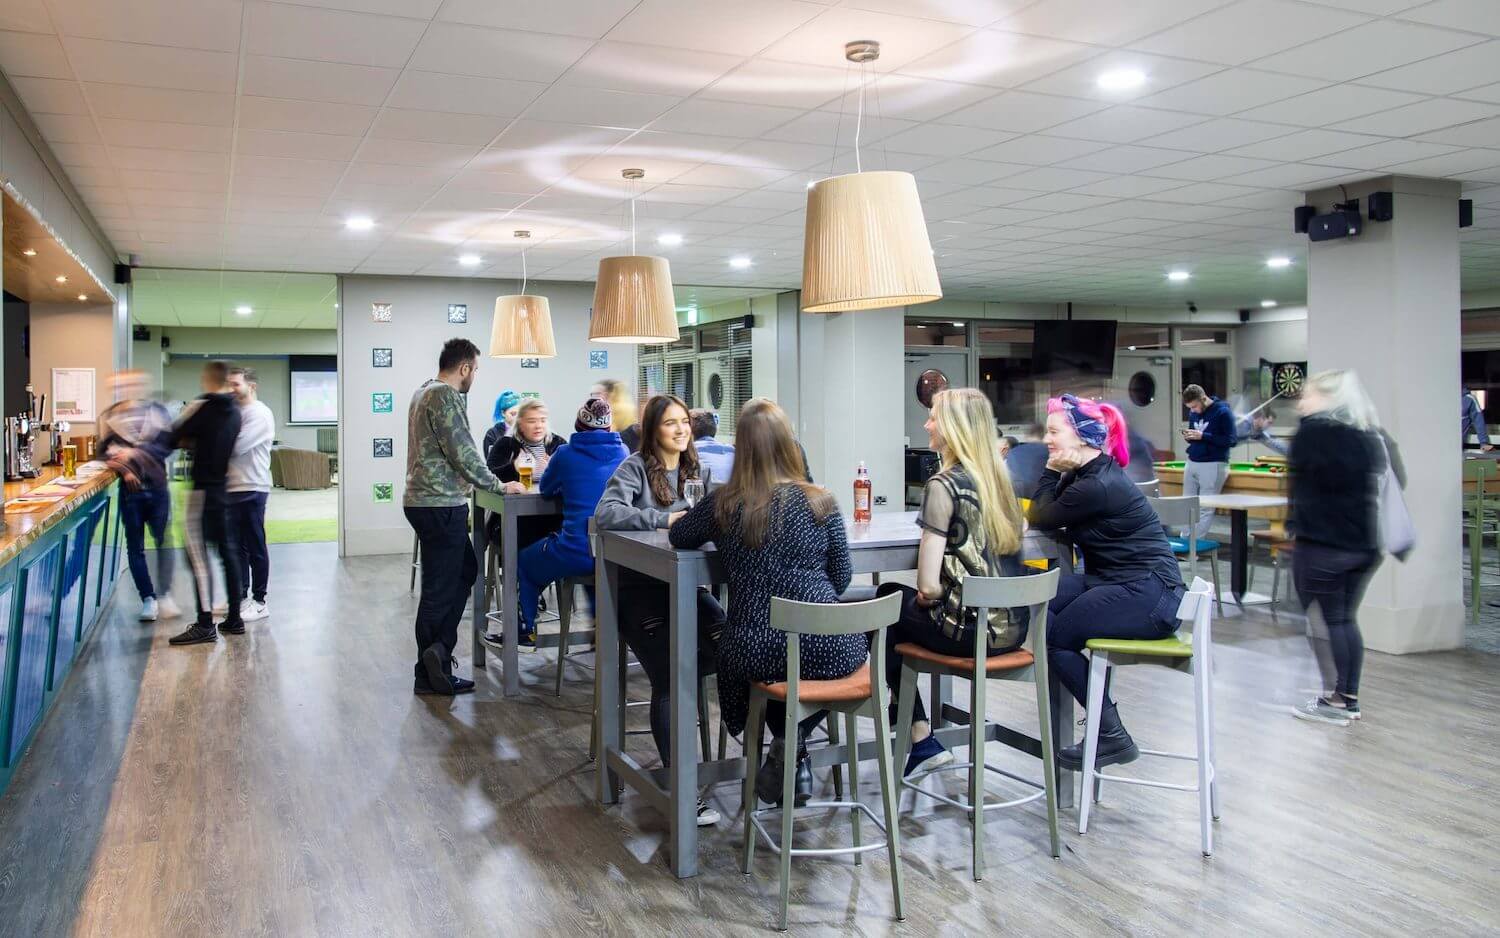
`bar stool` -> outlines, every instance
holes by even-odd
[[[1156,477],[1149,480],[1135,482],[1135,486],[1144,495],[1151,498],[1160,498],[1160,481]]]
[[[420,545],[418,536],[414,533],[412,547],[412,558],[410,566],[410,579],[409,592],[415,592],[418,573],[421,565],[420,560]]]
[[[1192,624],[1186,640],[1180,634],[1157,640],[1093,639],[1085,643],[1091,657],[1079,816],[1079,834],[1086,834],[1091,804],[1099,802],[1103,783],[1107,781],[1198,793],[1200,804],[1201,849],[1205,857],[1212,855],[1212,821],[1220,817],[1213,749],[1212,648],[1212,616],[1208,598],[1209,584],[1196,577],[1189,592],[1184,596],[1177,613],[1181,624]],[[1156,665],[1190,673],[1194,676],[1197,749],[1195,755],[1140,749],[1142,755],[1194,761],[1197,765],[1197,784],[1187,785],[1102,773],[1095,766],[1103,695],[1110,669],[1131,665]]]
[[[1295,550],[1295,540],[1287,534],[1284,528],[1278,530],[1274,528],[1270,530],[1250,532],[1254,541],[1266,545],[1273,569],[1273,580],[1270,605],[1274,618],[1279,602],[1279,586],[1284,559],[1292,555]]]
[[[787,681],[752,683],[745,741],[746,769],[743,792],[744,830],[742,872],[750,875],[757,831],[780,858],[780,912],[777,929],[787,930],[791,860],[795,856],[828,856],[853,854],[858,865],[862,853],[882,848],[880,844],[861,845],[859,819],[862,812],[884,831],[890,866],[896,920],[904,920],[896,795],[898,781],[893,768],[884,673],[886,628],[900,618],[900,595],[894,594],[868,601],[844,604],[805,603],[773,597],[769,622],[773,628],[787,633]],[[847,734],[850,801],[809,802],[806,807],[850,809],[852,830],[852,847],[801,849],[792,848],[796,757],[785,759],[781,808],[756,810],[755,780],[760,764],[762,727],[767,703],[772,700],[785,702],[784,740],[795,740],[799,721],[822,709],[844,714]],[[800,636],[873,634],[870,660],[852,674],[836,680],[804,680],[800,678]],[[855,718],[862,713],[875,721],[875,745],[882,792],[884,823],[858,798],[859,745]],[[781,840],[777,843],[762,824],[760,815],[773,811],[781,812]]]
[[[1219,614],[1224,614],[1219,583],[1218,550],[1220,546],[1219,541],[1189,536],[1185,537],[1168,537],[1168,542],[1178,559],[1186,558],[1192,575],[1196,577],[1198,560],[1201,555],[1209,560],[1215,601]],[[1186,527],[1190,535],[1199,518],[1199,496],[1147,497],[1164,526],[1173,529]]]
[[[936,772],[969,769],[968,803],[925,790],[924,795],[964,811],[971,818],[972,874],[976,882],[983,880],[983,812],[1019,806],[1046,797],[1051,856],[1060,857],[1057,821],[1056,778],[1046,644],[1048,603],[1055,595],[1061,572],[1055,569],[1044,574],[1002,578],[966,577],[962,584],[961,606],[977,610],[976,622],[987,622],[990,609],[1030,607],[1029,647],[987,657],[987,629],[974,629],[975,646],[973,657],[946,656],[913,643],[899,643],[894,649],[903,659],[899,696],[896,764],[903,767],[911,748],[911,728],[919,674],[964,678],[970,680],[970,761],[955,763],[902,780],[901,785],[918,791],[920,779]],[[984,761],[985,744],[991,737],[986,716],[986,687],[991,680],[1034,683],[1039,717],[1043,781],[1041,785]],[[984,801],[984,769],[1039,790],[1014,800],[990,803]],[[935,715],[943,702],[933,701]]]

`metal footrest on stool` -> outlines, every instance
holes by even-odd
[[[919,783],[926,778],[948,772],[973,769],[971,761],[954,763],[915,773],[909,777],[901,779],[900,786],[917,792],[921,795],[962,810],[967,814],[972,813],[973,805],[920,787]],[[984,811],[1010,808],[1029,803],[1045,797],[1046,792],[1043,784],[1017,775],[997,766],[985,763],[984,768],[1001,776],[1036,789],[1034,793],[1012,800],[1000,802],[987,802],[981,807]]]
[[[887,850],[887,844],[883,839],[871,844],[836,848],[790,848],[790,856],[835,856],[861,854],[876,850]],[[842,809],[857,809],[874,823],[884,835],[886,829],[884,824],[867,805],[859,801],[810,801],[800,808],[793,807],[792,811],[817,808]],[[781,815],[785,807],[771,807],[752,810],[750,818],[752,824],[770,849],[779,857],[781,849],[764,826],[760,817],[769,814]]]

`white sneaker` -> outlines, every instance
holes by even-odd
[[[246,622],[266,619],[269,615],[268,603],[247,599],[241,605],[241,619]]]
[[[158,601],[154,596],[143,600],[142,608],[139,615],[139,621],[148,622],[152,622],[158,620],[159,610],[159,605]]]
[[[159,613],[162,618],[176,618],[181,615],[181,611],[173,599],[168,595],[159,597],[156,601]]]
[[[721,814],[704,800],[700,798],[697,804],[697,826],[702,827],[709,827],[718,824],[721,819]]]

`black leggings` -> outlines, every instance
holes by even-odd
[[[884,583],[879,588],[876,595],[883,596],[898,592],[902,594],[901,615],[899,621],[886,630],[886,671],[885,678],[889,692],[889,716],[892,727],[896,726],[903,659],[894,649],[897,644],[910,642],[941,654],[967,658],[972,656],[974,649],[973,635],[957,639],[951,638],[938,631],[930,610],[919,606],[916,601],[917,591],[912,587],[896,583]],[[929,720],[920,692],[916,692],[913,708],[913,723]],[[1005,653],[1012,649],[989,651],[990,656]]]
[[[670,593],[667,585],[655,582],[625,585],[620,591],[619,608],[620,635],[641,664],[651,684],[650,729],[664,765],[670,764],[670,680]],[[726,620],[724,610],[710,593],[699,589],[697,593],[698,673],[699,677],[716,673],[718,639]]]
[[[1364,649],[1362,638],[1356,619],[1356,613],[1364,592],[1382,559],[1378,551],[1349,551],[1298,540],[1293,555],[1294,582],[1304,607],[1317,603],[1327,630],[1327,640],[1310,635],[1310,640],[1326,684],[1340,694],[1352,698],[1358,695]]]

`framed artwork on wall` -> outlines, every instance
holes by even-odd
[[[393,350],[390,348],[372,348],[372,367],[379,368],[391,368],[393,365]]]
[[[372,395],[372,413],[392,413],[394,401],[392,392],[374,392]]]
[[[393,304],[386,302],[373,302],[371,309],[372,321],[378,323],[388,323],[392,321],[393,308]]]
[[[603,370],[608,368],[608,350],[589,350],[589,368],[592,370]]]
[[[524,369],[537,369],[540,365],[540,359],[533,357],[520,359],[520,367]]]
[[[394,453],[393,438],[374,438],[373,443],[373,458],[388,458],[393,457]]]
[[[468,320],[468,309],[466,304],[449,304],[447,308],[447,321],[451,324],[465,324]]]
[[[394,483],[390,482],[378,482],[373,484],[373,501],[378,504],[392,503],[394,499]]]

